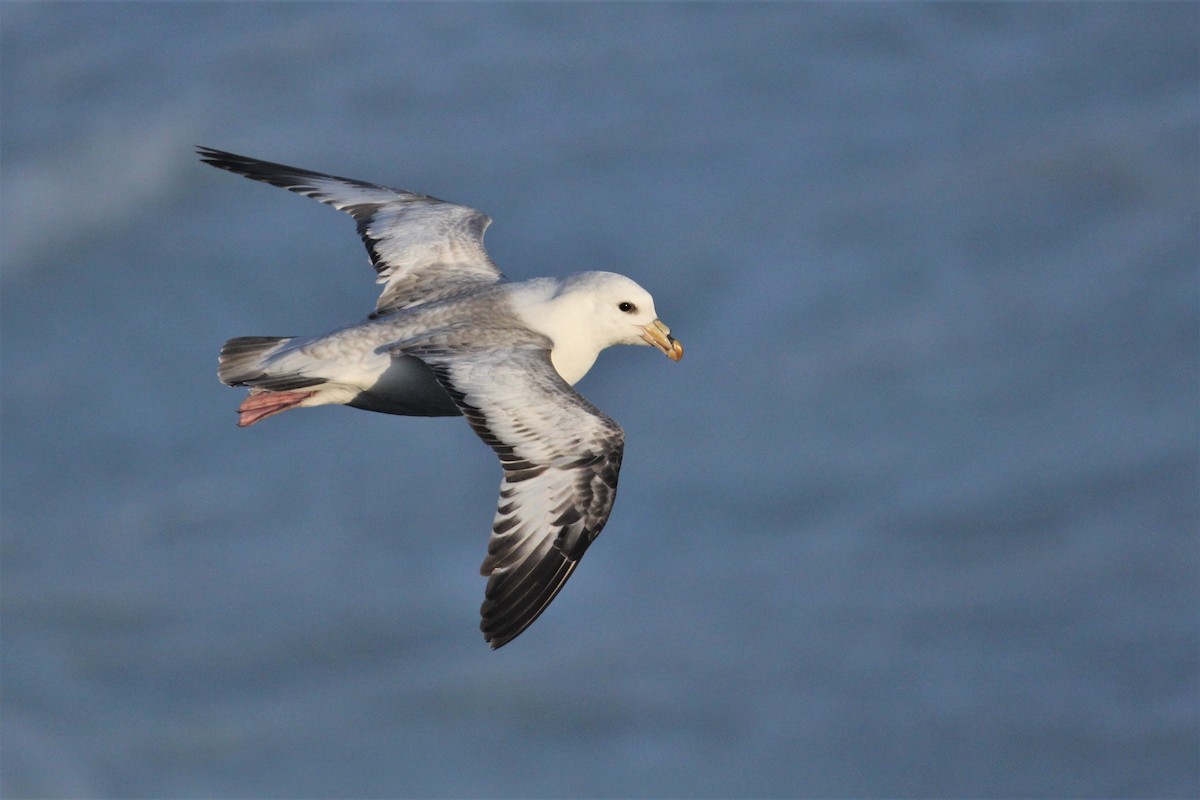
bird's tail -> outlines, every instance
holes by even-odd
[[[280,337],[250,336],[230,339],[222,347],[219,357],[218,377],[224,383],[231,386],[246,385],[258,385],[259,381],[270,378],[265,368],[268,357],[277,352],[294,337]]]
[[[218,374],[221,381],[232,386],[244,385],[250,387],[250,393],[239,408],[239,426],[245,427],[274,414],[307,403],[312,405],[312,398],[319,393],[314,387],[327,383],[326,379],[271,369],[272,357],[286,347],[293,337],[257,337],[237,337],[227,341],[220,352]]]
[[[306,362],[289,359],[283,363],[276,363],[275,356],[283,351],[295,337],[269,337],[256,336],[231,338],[223,345],[219,358],[218,376],[223,383],[233,386],[246,385],[258,390],[280,392],[311,388],[328,382],[327,378],[304,374],[302,370]]]

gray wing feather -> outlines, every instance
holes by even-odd
[[[503,470],[499,501],[481,573],[488,577],[480,627],[493,649],[514,639],[542,613],[567,581],[583,554],[607,522],[615,497],[625,438],[621,427],[571,388],[552,367],[547,341],[529,340],[510,349],[467,352],[447,349],[440,343],[413,343],[399,349],[428,363],[480,438],[496,452]]]
[[[200,146],[197,150],[204,163],[313,198],[352,215],[383,287],[373,316],[458,293],[471,285],[494,283],[503,277],[488,255],[481,241],[491,218],[479,211],[413,192],[264,161]]]

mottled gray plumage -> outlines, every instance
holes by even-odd
[[[396,351],[416,355],[433,369],[477,434],[499,457],[504,474],[487,555],[479,571],[488,579],[480,629],[495,647],[517,636],[541,613],[565,583],[586,549],[603,529],[614,503],[624,443],[623,428],[567,385],[551,365],[547,343],[532,341],[501,350],[484,350],[464,355],[452,347],[399,346]]]
[[[482,235],[490,219],[479,212],[418,194],[200,148],[205,163],[315,198],[352,215],[384,287],[374,312],[365,321],[314,337],[242,337],[229,340],[222,349],[218,374],[222,382],[251,389],[240,409],[240,425],[248,425],[290,408],[338,403],[393,414],[433,416],[462,414],[478,435],[498,455],[503,471],[498,507],[481,573],[488,577],[480,627],[493,649],[511,641],[537,618],[558,593],[608,519],[615,497],[624,443],[623,429],[570,387],[588,371],[599,351],[613,344],[652,344],[677,361],[683,350],[654,313],[652,297],[630,279],[612,273],[590,272],[559,279],[543,278],[516,283],[505,281],[482,247]]]
[[[503,277],[484,249],[482,238],[491,220],[487,215],[467,207],[451,204],[430,196],[250,158],[201,146],[198,150],[204,163],[319,200],[353,216],[383,289],[376,305],[375,316],[471,289],[474,285],[494,283]]]

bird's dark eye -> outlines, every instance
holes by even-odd
[[[619,303],[618,307],[620,311],[624,312],[629,313],[636,311],[636,307],[631,303],[626,301]]]

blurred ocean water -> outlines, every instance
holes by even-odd
[[[6,797],[768,797],[1187,797],[1200,785],[1200,416],[1200,7],[1193,4],[5,4],[0,7],[0,525],[0,789]],[[514,644],[491,654],[476,630],[482,556],[499,476],[493,458],[460,420],[410,420],[334,408],[290,413],[245,431],[233,426],[239,395],[216,382],[215,352],[230,335],[314,333],[362,317],[374,304],[373,278],[350,222],[327,207],[200,166],[194,143],[430,193],[490,213],[489,252],[512,278],[610,268],[638,279],[688,349],[680,365],[629,347],[606,353],[579,389],[624,424],[629,443],[613,520],[552,608]]]

